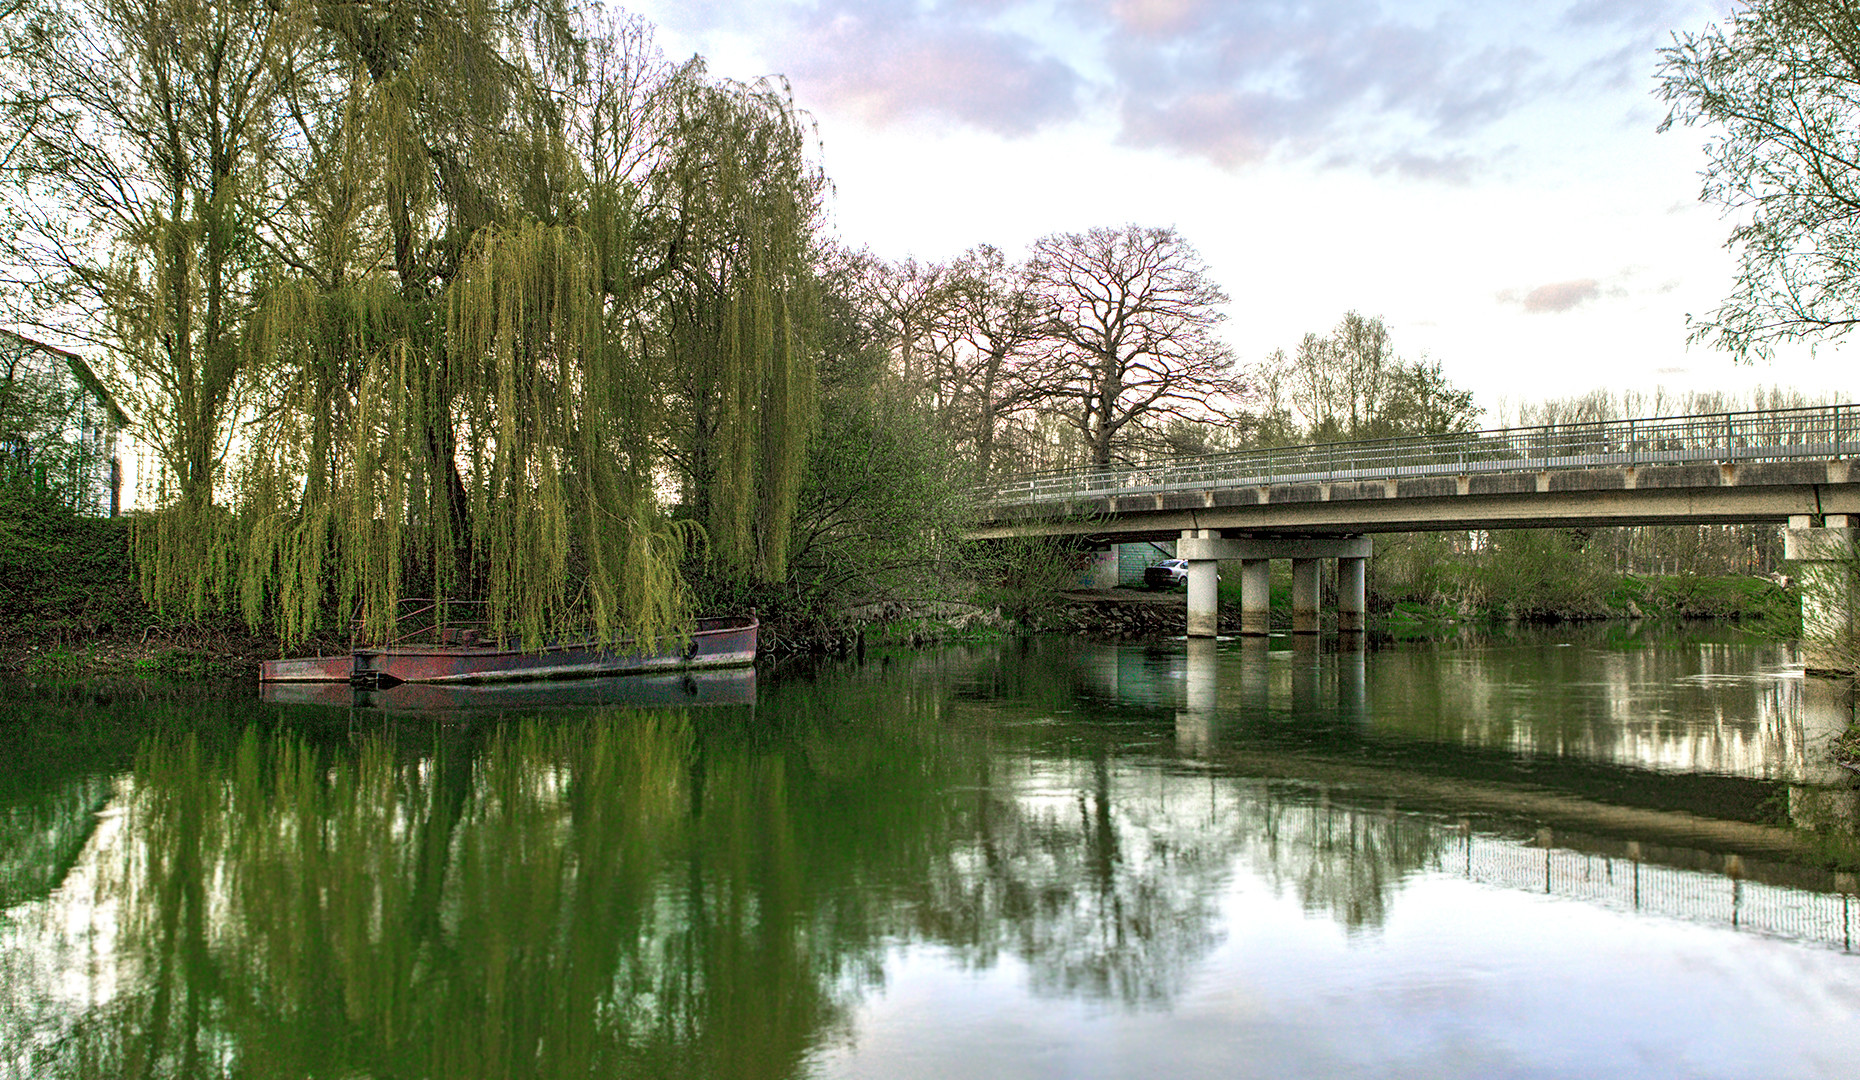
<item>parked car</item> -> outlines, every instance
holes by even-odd
[[[1185,584],[1188,572],[1188,563],[1185,559],[1172,558],[1147,567],[1144,572],[1144,584],[1150,588],[1162,588]]]

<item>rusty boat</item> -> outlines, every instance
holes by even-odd
[[[261,683],[339,683],[359,687],[393,687],[404,683],[456,684],[590,678],[747,665],[755,660],[759,622],[752,616],[698,619],[689,633],[644,643],[624,639],[609,643],[553,640],[531,650],[491,641],[472,623],[438,618],[441,606],[423,600],[427,606],[408,613],[410,618],[427,621],[385,645],[355,645],[347,654],[274,660],[261,664]]]
[[[755,666],[743,665],[586,678],[493,682],[404,683],[393,686],[368,686],[336,681],[273,681],[260,684],[259,699],[270,704],[371,711],[387,714],[468,717],[479,714],[545,709],[755,706],[757,686]]]

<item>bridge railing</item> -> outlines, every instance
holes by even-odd
[[[1227,487],[1367,480],[1608,466],[1781,460],[1806,457],[1839,457],[1860,454],[1860,405],[1846,405],[1497,429],[1469,433],[1279,447],[1121,467],[1054,470],[1024,475],[997,484],[987,501],[1000,505],[1039,504],[1109,496]]]

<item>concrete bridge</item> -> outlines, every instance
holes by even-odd
[[[1241,563],[1243,634],[1266,633],[1270,559],[1292,560],[1294,632],[1318,632],[1319,559],[1337,559],[1339,633],[1363,630],[1366,564],[1374,533],[1629,525],[1763,523],[1786,525],[1786,557],[1799,561],[1804,590],[1805,651],[1812,670],[1849,670],[1855,617],[1854,528],[1860,521],[1860,405],[1837,406],[1506,429],[1461,434],[1276,448],[1135,466],[1043,472],[1008,480],[989,493],[971,537],[1076,536],[1118,541],[1177,539],[1177,555],[1189,561],[1187,634],[1215,635],[1217,561]]]

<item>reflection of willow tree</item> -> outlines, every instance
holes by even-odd
[[[94,773],[64,776],[18,800],[0,800],[0,912],[18,903],[48,894],[73,866],[96,825],[96,813],[104,807],[112,788],[109,778]]]
[[[1307,910],[1327,910],[1347,928],[1380,927],[1386,919],[1393,890],[1412,872],[1437,865],[1444,838],[1439,826],[1419,818],[1391,811],[1383,812],[1313,800],[1307,795],[1292,797],[1277,785],[1264,785],[1257,809],[1262,827],[1246,843],[1247,861],[1277,887],[1292,887]]]
[[[1039,776],[1042,788],[1060,779],[1084,786],[1073,798],[1016,798],[1017,777],[998,777],[959,808],[970,837],[932,865],[922,886],[912,894],[918,930],[930,939],[952,945],[969,964],[991,966],[1002,951],[1028,964],[1036,992],[1115,999],[1130,1005],[1167,1002],[1194,963],[1217,942],[1218,887],[1231,865],[1228,837],[1200,830],[1162,806],[1132,804],[1117,787],[1108,760],[1078,763],[1077,775]]]
[[[368,738],[357,755],[333,760],[295,739],[246,736],[231,755],[213,755],[192,738],[154,740],[139,757],[130,790],[124,852],[106,888],[121,902],[124,939],[142,943],[136,987],[81,1019],[63,1065],[87,1075],[333,1075],[536,1076],[705,1074],[787,1076],[834,1014],[831,961],[792,929],[812,921],[777,767],[729,762],[698,781],[689,719],[618,714],[563,728],[527,726],[500,731],[461,769],[447,747],[431,760],[400,760],[386,739]]]
[[[1125,758],[1132,725],[1098,720],[1026,724],[1017,704],[950,700],[951,680],[973,681],[971,657],[949,671],[916,659],[877,676],[837,673],[777,683],[745,724],[733,713],[600,712],[443,737],[435,749],[411,736],[372,735],[334,750],[296,735],[151,738],[119,785],[120,827],[84,851],[74,882],[91,873],[125,944],[79,1005],[61,1006],[48,968],[6,996],[53,1020],[37,1074],[366,1076],[793,1075],[842,1022],[846,1001],[882,977],[881,960],[895,943],[936,943],[965,965],[989,966],[1006,954],[1027,965],[1035,991],[1144,1004],[1168,1001],[1219,937],[1220,899],[1236,866],[1252,863],[1351,925],[1375,924],[1398,877],[1432,860],[1433,837],[1407,818],[1313,807],[1299,791],[1158,769],[1155,762]]]

